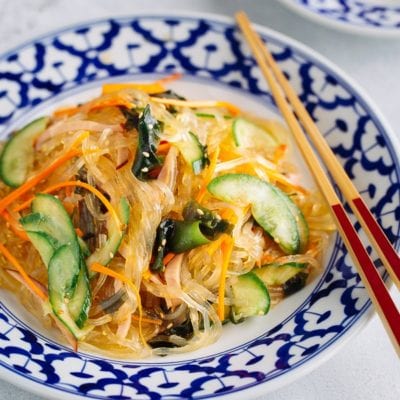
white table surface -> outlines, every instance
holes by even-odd
[[[337,64],[357,81],[365,89],[378,105],[386,118],[400,138],[400,39],[376,39],[369,37],[351,35],[317,25],[294,14],[279,4],[278,0],[97,0],[0,0],[0,53],[40,34],[71,24],[89,19],[131,14],[142,11],[171,11],[175,10],[208,12],[229,15],[240,9],[244,9],[253,21],[265,25],[288,35],[306,44],[327,57]],[[347,342],[331,359],[314,371],[294,383],[275,392],[262,397],[257,400],[335,400],[339,399],[344,400],[400,400],[400,363],[378,318],[375,315],[365,328],[358,334]],[[8,383],[0,381],[0,400],[42,400],[42,398],[15,387]],[[400,296],[395,293],[396,304],[400,304]]]

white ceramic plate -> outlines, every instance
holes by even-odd
[[[75,353],[61,342],[57,333],[44,330],[15,300],[11,294],[1,290],[0,317],[0,376],[42,396],[67,399],[87,398],[102,399],[192,399],[220,398],[239,399],[255,397],[284,385],[310,371],[334,353],[340,345],[360,328],[367,318],[370,302],[350,259],[339,238],[334,234],[325,256],[323,273],[302,291],[284,301],[263,318],[256,318],[236,326],[225,326],[222,338],[211,346],[186,355],[142,360],[114,360],[83,352]],[[90,97],[98,92],[102,82],[141,80],[149,81],[174,71],[184,72],[184,79],[174,84],[174,89],[191,98],[223,99],[232,101],[246,110],[263,115],[277,114],[269,92],[256,65],[232,20],[211,15],[186,14],[174,15],[144,15],[85,23],[43,36],[21,46],[0,57],[0,135],[4,138],[13,130],[35,117],[63,104],[72,104]],[[399,162],[392,134],[376,108],[366,95],[335,66],[308,48],[276,32],[258,26],[258,28],[331,146],[391,239],[398,248],[400,227],[398,209],[400,174]]]
[[[400,0],[279,0],[284,4],[296,12],[318,23],[334,28],[346,31],[353,33],[364,34],[380,37],[400,37]]]

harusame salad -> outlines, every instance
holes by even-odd
[[[79,347],[117,357],[141,357],[190,351],[214,342],[220,336],[224,322],[239,323],[247,318],[267,314],[271,307],[306,285],[319,267],[329,232],[334,229],[328,210],[319,193],[305,188],[302,177],[290,160],[296,150],[289,147],[285,129],[276,121],[258,119],[244,113],[230,103],[213,101],[189,101],[164,87],[163,81],[150,84],[105,85],[101,96],[79,106],[58,109],[51,115],[37,119],[15,133],[3,144],[0,160],[0,282],[1,286],[14,292],[21,302],[49,329],[56,328],[75,350]]]

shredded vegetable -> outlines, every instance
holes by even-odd
[[[154,82],[108,83],[103,86],[101,95],[84,104],[56,109],[49,119],[39,119],[31,156],[19,161],[27,174],[18,180],[13,179],[13,166],[7,164],[14,154],[0,152],[0,285],[13,290],[17,297],[45,326],[54,325],[71,346],[120,358],[136,358],[189,352],[215,342],[223,333],[223,324],[229,321],[235,323],[265,314],[287,296],[305,286],[321,268],[321,261],[334,225],[327,206],[318,191],[305,186],[301,173],[289,157],[294,149],[285,134],[285,128],[277,121],[255,118],[224,99],[192,101],[168,89],[169,84],[181,76],[174,74]],[[30,300],[31,292],[40,300],[42,307],[31,307]],[[18,142],[4,148],[18,148]],[[8,139],[18,141],[18,134]]]

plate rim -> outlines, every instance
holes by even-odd
[[[260,24],[253,24],[257,31],[301,52],[305,57],[322,66],[326,70],[331,72],[350,88],[352,93],[357,95],[361,104],[373,115],[374,121],[386,135],[389,140],[396,164],[399,168],[400,162],[400,157],[396,152],[400,147],[400,139],[396,135],[380,109],[362,86],[346,72],[325,56],[319,53],[307,45],[281,32]],[[347,331],[326,348],[322,353],[318,353],[311,364],[310,362],[300,365],[289,374],[285,373],[269,381],[265,381],[233,393],[217,396],[220,398],[241,399],[244,394],[251,394],[257,396],[274,391],[306,375],[327,361],[334,355],[370,321],[375,314],[369,299],[356,320]],[[133,14],[117,14],[106,17],[85,20],[71,24],[67,24],[57,29],[53,29],[24,41],[0,54],[0,60],[34,43],[84,26],[93,25],[112,20],[131,20],[137,18],[182,18],[203,19],[233,25],[235,24],[234,18],[216,13],[178,11],[173,13],[144,11]],[[32,380],[1,367],[0,372],[0,378],[24,389],[49,398],[56,398],[56,394],[62,393],[65,398],[78,399],[92,398],[83,395],[66,392],[61,389],[48,386]],[[16,120],[12,117],[4,126],[4,130]],[[36,106],[27,109],[31,112]]]
[[[297,14],[320,25],[349,34],[356,34],[359,36],[367,36],[369,37],[393,39],[399,38],[400,34],[400,28],[375,27],[364,25],[358,25],[343,21],[322,16],[318,13],[313,11],[308,8],[301,5],[295,0],[279,0],[279,2],[292,11]]]

